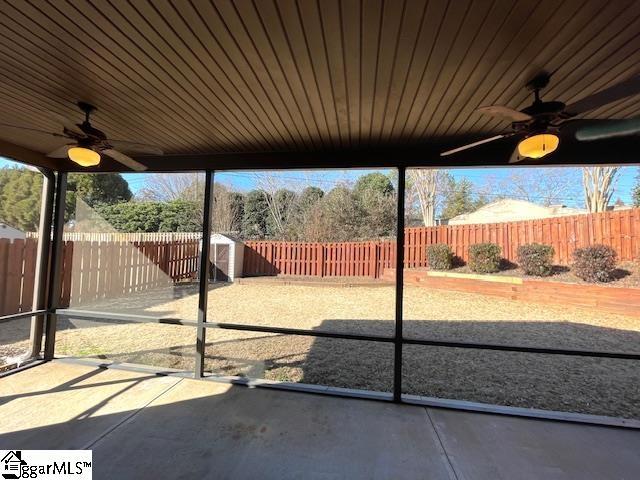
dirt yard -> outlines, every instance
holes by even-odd
[[[640,418],[640,369],[635,361],[416,346],[405,345],[403,371],[405,393],[518,406]],[[404,298],[405,337],[549,347],[640,352],[640,320],[619,315],[601,314],[597,311],[530,304],[480,295],[428,290],[407,285]],[[212,373],[384,391],[390,391],[392,386],[393,349],[391,344],[298,336],[208,329],[206,343],[206,370]],[[389,336],[393,334],[395,301],[393,286],[360,286],[348,288],[332,285],[321,287],[271,284],[265,281],[245,284],[218,285],[209,292],[209,321],[265,325],[349,333],[362,333]],[[107,323],[71,319],[61,323],[56,354],[90,357],[190,370],[194,367],[195,328],[176,325]],[[197,287],[180,286],[168,291],[149,292],[72,308],[169,317],[195,320],[197,312]],[[8,325],[1,325],[3,346],[10,347]]]

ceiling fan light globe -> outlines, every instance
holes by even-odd
[[[87,148],[79,147],[73,147],[68,150],[68,155],[69,159],[83,167],[89,167],[98,165],[100,163],[101,157],[99,153],[93,150]]]
[[[538,134],[526,138],[519,142],[518,147],[518,152],[521,157],[533,158],[536,159],[541,158],[551,153],[556,150],[559,144],[559,137],[553,134]]]

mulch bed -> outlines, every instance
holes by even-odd
[[[543,277],[528,276],[519,267],[507,266],[498,272],[489,275],[494,275],[516,277],[526,279],[543,279],[546,281],[551,281],[576,284],[593,285],[593,283],[587,282],[575,276],[568,266],[554,266],[554,272],[551,276]],[[640,288],[640,262],[629,262],[620,262],[615,273],[615,278],[612,282],[600,283],[596,285],[609,287]],[[449,270],[447,272],[474,274],[466,265]]]

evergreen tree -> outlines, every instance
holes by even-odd
[[[396,220],[396,204],[395,189],[390,178],[382,173],[377,172],[362,176],[357,181],[353,190],[353,201],[357,202],[360,215],[357,235],[354,239],[372,239],[391,236],[395,232]]]
[[[263,192],[259,190],[252,190],[245,196],[244,209],[242,220],[242,234],[243,238],[252,239],[264,239],[267,233],[267,220],[269,213],[269,208]]]
[[[358,178],[354,187],[353,191],[356,196],[362,198],[371,195],[388,196],[393,194],[395,190],[391,179],[387,176],[378,172],[367,174]]]
[[[37,231],[40,213],[42,190],[42,174],[23,168],[5,168],[0,170],[0,221],[20,230],[25,231]]]
[[[91,207],[103,204],[112,204],[130,201],[133,195],[126,180],[121,175],[116,173],[94,174],[77,174],[71,173],[68,178],[67,193],[73,192],[82,199],[85,203]]]
[[[123,202],[128,202],[133,196],[126,180],[119,173],[91,174],[87,174],[71,173],[68,178],[67,186],[65,218],[68,220],[75,218],[76,203],[78,198],[85,202],[89,207],[94,208],[100,205],[111,205]]]
[[[202,231],[202,209],[198,208],[200,202],[189,201],[185,200],[173,200],[175,201],[166,202],[162,205],[161,214],[161,220],[157,231],[163,232],[198,232]]]
[[[163,221],[163,216],[164,204],[161,202],[126,202],[109,205],[102,205],[95,208],[96,213],[111,227],[120,232],[158,232]]]
[[[461,214],[473,212],[488,202],[482,196],[474,199],[473,185],[470,181],[464,178],[457,182],[452,176],[448,182],[444,195],[444,199],[442,211],[440,217],[444,219],[449,219]]]

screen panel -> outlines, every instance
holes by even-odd
[[[517,346],[640,353],[638,341],[640,302],[640,244],[637,234],[640,228],[640,201],[636,167],[517,167],[478,169],[408,169],[405,200],[404,329],[406,338],[506,344]]]
[[[69,174],[67,194],[67,217],[64,234],[62,277],[63,281],[62,306],[82,310],[195,320],[197,316],[199,256],[201,241],[203,206],[204,173],[183,174]]]
[[[629,360],[482,350],[414,345],[405,345],[403,349],[403,393],[406,394],[509,406],[640,419],[640,371],[635,360]]]
[[[384,272],[395,265],[395,243],[397,200],[397,172],[393,170],[351,170],[220,172],[215,175],[208,321],[358,334],[392,336],[394,329],[395,307],[395,283]]]
[[[253,379],[263,379],[281,382],[310,384],[343,388],[388,392],[392,390],[393,367],[393,345],[388,343],[295,335],[286,335],[256,332],[246,332],[208,328],[207,333],[207,340],[205,352],[205,372],[212,375],[223,376],[237,376]]]

